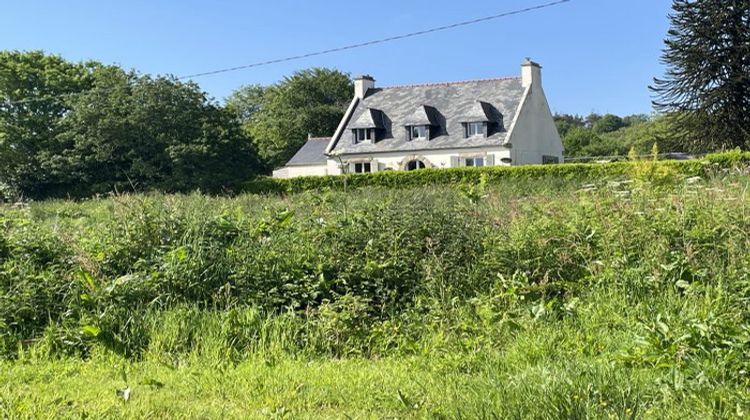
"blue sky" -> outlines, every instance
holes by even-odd
[[[288,56],[390,36],[544,3],[550,0],[446,0],[316,1],[290,0],[258,1],[179,1],[137,0],[113,2],[97,0],[45,1],[26,0],[5,2],[0,15],[0,49],[41,49],[75,61],[91,59],[137,69],[144,73],[171,73],[179,76]],[[528,56],[543,65],[544,86],[553,111],[583,114],[591,112],[625,114],[651,112],[649,82],[664,71],[658,60],[668,26],[669,0],[573,0],[567,4],[448,31],[340,53],[194,79],[209,94],[220,101],[242,84],[270,84],[299,69],[316,66],[333,67],[354,75],[365,73],[373,75],[381,86],[519,75],[521,59]]]

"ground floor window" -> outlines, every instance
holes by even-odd
[[[485,166],[485,159],[482,157],[474,157],[470,158],[465,158],[465,166],[470,167],[481,167]]]
[[[409,171],[421,169],[423,169],[426,167],[424,163],[420,160],[413,160],[408,162],[406,166],[406,170]]]
[[[369,162],[357,162],[359,163],[354,163],[354,173],[370,173],[372,168],[372,164]]]
[[[543,155],[542,159],[542,163],[545,164],[554,164],[559,163],[559,159],[557,156]]]

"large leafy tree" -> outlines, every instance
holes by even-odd
[[[739,147],[750,148],[750,0],[673,0],[670,28],[661,60],[667,65],[666,76],[655,79],[652,89],[656,95],[655,106],[657,110],[673,115],[673,126],[677,135],[682,138],[685,149],[703,151]]]
[[[559,134],[563,138],[571,130],[575,128],[584,127],[585,123],[582,117],[578,115],[564,114],[555,114],[553,118]]]
[[[276,167],[283,165],[302,145],[309,134],[320,136],[328,136],[332,135],[344,114],[346,108],[352,97],[353,89],[352,83],[348,75],[336,70],[320,68],[315,68],[297,72],[278,83],[267,88],[263,91],[261,104],[251,114],[246,126],[260,156],[267,166]]]
[[[264,102],[264,98],[266,89],[263,85],[254,84],[244,86],[234,91],[226,101],[226,108],[236,116],[241,121],[243,125],[248,124],[256,113],[262,109]]]
[[[626,126],[621,117],[611,114],[605,114],[598,119],[593,124],[592,128],[594,132],[599,133],[609,133],[614,132]]]
[[[213,192],[231,189],[261,170],[257,155],[248,137],[233,113],[211,102],[197,85],[178,81],[169,77],[151,77],[96,63],[70,63],[59,57],[37,52],[0,52],[0,189],[7,185],[30,197],[81,196],[112,191],[156,189],[167,191],[185,191],[197,188]]]
[[[39,51],[24,52],[14,51],[0,51],[0,183],[12,185],[24,193],[34,196],[43,195],[52,190],[59,190],[64,182],[51,173],[50,168],[65,147],[57,138],[62,129],[60,122],[71,109],[69,101],[72,95],[89,88],[93,82],[93,72],[101,66],[97,63],[70,63],[58,56],[47,55]]]
[[[166,191],[184,191],[197,188],[214,192],[234,187],[254,174],[259,169],[254,149],[237,121],[230,112],[211,103],[196,84],[180,82],[168,77],[149,77],[112,67],[96,72],[94,86],[72,100],[72,110],[63,120],[64,131],[58,137],[67,146],[57,169],[71,177],[71,187],[85,194],[118,190],[138,190],[155,188]]]

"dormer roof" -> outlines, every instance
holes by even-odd
[[[357,129],[376,128],[380,129],[384,128],[382,112],[380,110],[371,108],[367,108],[364,112],[361,113],[357,119],[352,122],[349,126],[350,129]]]
[[[405,118],[402,125],[409,126],[416,126],[425,125],[436,126],[440,124],[439,119],[439,113],[434,107],[426,105],[420,105],[415,109],[413,113]]]
[[[472,103],[462,114],[461,118],[461,122],[493,122],[495,118],[492,111],[492,107],[489,103],[477,100]]]

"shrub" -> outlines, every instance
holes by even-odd
[[[629,153],[629,158],[632,164],[630,173],[631,179],[635,182],[637,186],[642,187],[646,184],[657,188],[672,185],[680,179],[680,175],[677,168],[673,165],[666,165],[658,162],[659,151],[656,143],[654,143],[652,148],[650,160],[638,160],[635,149],[632,147]]]
[[[262,177],[245,184],[244,191],[253,194],[299,193],[305,191],[317,191],[355,189],[367,186],[374,186],[390,188],[409,188],[428,185],[457,185],[469,183],[476,185],[484,175],[490,185],[521,180],[544,180],[563,179],[568,181],[589,182],[626,177],[632,172],[633,162],[616,162],[606,164],[590,163],[577,163],[553,165],[531,165],[507,167],[501,166],[478,168],[463,168],[429,169],[408,172],[402,171],[386,171],[369,174],[353,174],[317,177],[299,177],[287,179],[279,179]],[[712,169],[729,169],[737,165],[747,165],[750,161],[750,152],[732,152],[711,154],[699,159],[684,161],[663,161],[651,166],[653,172],[685,177],[708,175]]]

